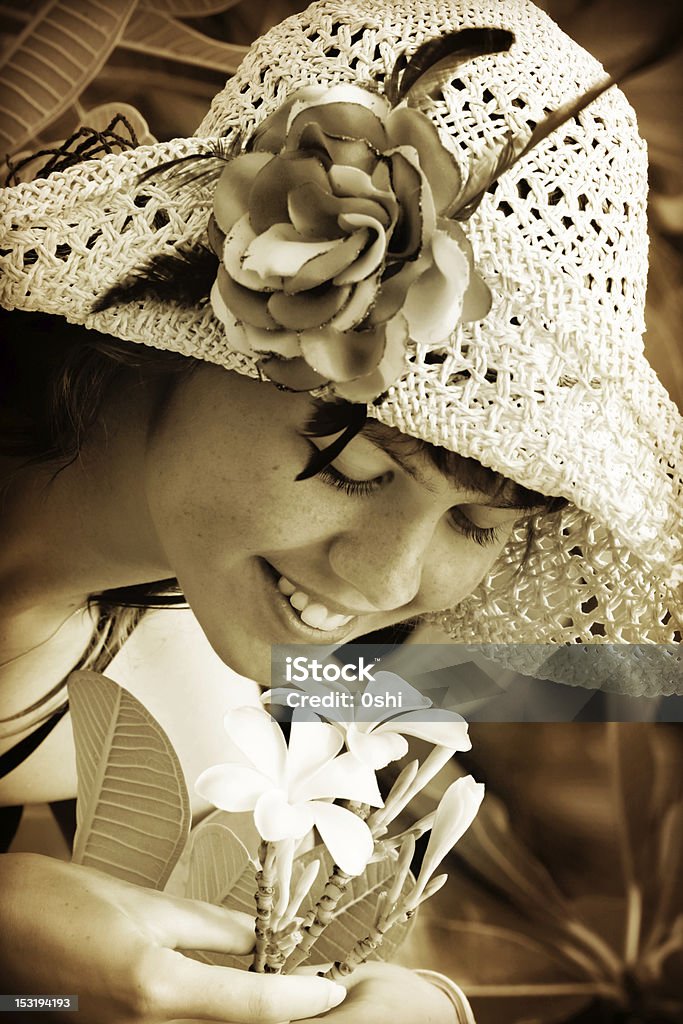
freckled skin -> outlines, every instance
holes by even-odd
[[[145,492],[149,515],[160,547],[219,657],[241,673],[269,680],[270,644],[297,641],[275,610],[274,582],[264,576],[262,558],[304,587],[357,614],[349,639],[419,614],[453,605],[470,593],[495,561],[519,512],[471,504],[471,497],[430,467],[423,470],[428,487],[409,476],[366,438],[357,438],[334,464],[353,479],[380,480],[372,494],[348,494],[320,478],[295,481],[311,454],[310,444],[300,433],[313,410],[309,396],[282,392],[271,386],[206,364],[173,392],[149,434],[144,460]],[[495,542],[482,546],[455,528],[448,510],[468,501],[468,513],[481,527],[500,527]]]

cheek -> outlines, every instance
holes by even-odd
[[[456,605],[470,595],[487,575],[500,556],[506,545],[507,537],[489,546],[481,546],[466,538],[459,537],[450,540],[444,545],[435,546],[425,564],[418,598],[420,614],[439,611]]]
[[[242,558],[257,555],[266,557],[275,551],[307,546],[325,540],[334,524],[336,506],[295,478],[305,465],[307,448],[295,435],[279,445],[249,439],[248,444],[237,437],[205,444],[200,447],[181,437],[170,438],[153,460],[148,491],[151,511],[160,540],[172,567],[186,576],[226,567]]]

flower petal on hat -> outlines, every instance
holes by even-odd
[[[336,331],[345,332],[352,329],[364,319],[373,305],[378,289],[380,277],[379,273],[373,276],[367,277],[352,288],[349,299],[342,309],[330,320],[330,324]]]
[[[420,111],[404,107],[398,107],[389,114],[385,123],[388,138],[392,146],[411,146],[417,151],[420,167],[428,179],[437,213],[441,212],[456,200],[462,188],[463,181],[461,172],[454,155],[443,145],[438,130],[430,118]]]
[[[254,812],[254,823],[261,837],[267,841],[275,842],[283,839],[300,838],[308,833],[314,825],[314,813],[312,808],[305,804],[290,804],[284,792],[278,789],[263,793],[257,802]]]
[[[396,205],[396,198],[391,191],[384,190],[375,182],[378,177],[374,172],[372,176],[359,169],[354,167],[334,165],[330,169],[327,177],[335,195],[341,198],[363,199],[371,199],[380,203],[391,213]]]
[[[350,265],[335,276],[334,280],[335,284],[357,283],[371,275],[382,266],[387,246],[387,240],[385,231],[381,223],[374,217],[369,217],[364,214],[355,212],[342,215],[339,219],[341,225],[358,233],[365,230],[370,241],[362,255]]]
[[[320,798],[334,798],[347,799],[369,804],[373,806],[381,806],[383,802],[378,786],[374,770],[366,764],[359,760],[350,753],[344,753],[327,762],[314,774],[301,778],[291,790],[292,796],[299,800],[308,800]]]
[[[433,344],[444,341],[455,328],[461,315],[463,295],[469,282],[469,263],[458,242],[443,231],[435,231],[431,244],[432,264],[409,289],[403,308],[403,313],[407,320],[411,339],[422,344]]]
[[[302,357],[289,359],[279,358],[261,359],[258,363],[258,368],[266,378],[293,392],[302,392],[311,391],[329,383],[329,379],[318,373]]]
[[[377,324],[385,322],[392,318],[403,306],[407,292],[412,283],[418,279],[431,263],[431,257],[422,254],[416,259],[405,262],[399,271],[383,278],[380,285],[376,301],[370,313],[370,323]]]
[[[470,269],[469,284],[463,296],[463,307],[459,322],[469,322],[482,320],[487,316],[492,304],[492,297],[490,289],[476,271],[474,261],[474,254],[472,245],[461,225],[454,221],[442,217],[438,222],[437,226],[445,231],[458,242],[468,261]]]
[[[366,823],[361,818],[344,808],[331,804],[315,802],[311,806],[315,824],[335,863],[343,871],[350,875],[358,875],[364,870],[372,855],[374,844],[371,833]]]
[[[328,324],[344,306],[351,292],[351,286],[338,287],[329,283],[317,289],[293,294],[278,292],[273,294],[268,301],[268,309],[277,322],[283,327],[296,331]]]
[[[307,124],[300,137],[300,146],[304,151],[318,153],[328,167],[333,164],[350,166],[358,168],[368,173],[372,171],[378,159],[378,153],[364,140],[334,138],[322,130],[318,124]]]
[[[488,286],[476,271],[471,271],[469,283],[463,297],[463,303],[460,321],[462,323],[484,320],[489,313],[492,305],[492,294]]]
[[[219,227],[226,234],[231,230],[236,221],[248,211],[250,193],[257,175],[273,158],[271,154],[263,153],[250,153],[236,157],[227,164],[218,181],[214,195],[213,212]]]
[[[252,290],[233,281],[223,266],[219,266],[216,282],[224,303],[233,313],[237,321],[246,322],[255,327],[267,329],[276,329],[279,325],[268,312],[268,306],[269,294]]]
[[[215,216],[211,214],[208,221],[207,232],[210,246],[213,252],[221,259],[226,235],[220,228],[217,223]]]
[[[269,150],[274,153],[278,153],[284,144],[288,125],[292,116],[296,116],[304,106],[325,102],[327,94],[331,91],[325,86],[316,85],[303,87],[292,94],[261,122],[254,134],[251,141],[252,149],[256,151]]]
[[[329,380],[338,382],[349,381],[367,374],[376,368],[382,357],[385,346],[385,334],[383,324],[373,330],[340,332],[329,327],[302,332],[299,339],[302,354],[311,367]]]
[[[428,186],[425,188],[426,181],[416,162],[414,153],[407,146],[391,153],[391,170],[392,186],[399,203],[399,214],[389,248],[392,256],[401,259],[411,259],[418,253],[420,248],[431,236],[436,219]]]
[[[352,84],[342,83],[337,85],[327,86],[308,86],[301,89],[295,94],[289,121],[290,125],[302,110],[308,107],[329,104],[358,104],[374,112],[378,118],[384,119],[391,108],[389,101],[379,94]]]
[[[348,401],[360,403],[374,400],[402,377],[407,367],[408,326],[405,317],[400,313],[385,325],[385,351],[376,369],[362,379],[334,384],[334,394]]]
[[[329,250],[309,260],[302,268],[284,283],[284,290],[289,293],[293,293],[314,288],[334,279],[354,262],[365,248],[368,242],[368,232],[367,228],[361,228],[345,238],[333,240]]]
[[[250,144],[252,151],[262,152],[267,151],[273,154],[279,153],[284,145],[287,127],[292,110],[301,94],[308,90],[322,94],[325,88],[318,86],[312,86],[298,91],[292,94],[262,121],[257,127],[251,139]]]
[[[226,811],[237,812],[253,810],[260,797],[272,787],[272,781],[264,774],[251,766],[236,764],[220,764],[204,770],[197,779],[195,789],[198,794],[216,807]]]
[[[213,284],[210,294],[210,304],[215,315],[223,324],[227,341],[231,349],[246,355],[253,355],[243,325],[235,317],[232,311],[226,305],[221,295],[217,280]]]
[[[244,255],[248,247],[256,237],[255,233],[250,223],[249,214],[245,215],[237,221],[226,238],[223,250],[223,263],[231,278],[240,284],[255,291],[271,291],[282,286],[282,279],[278,276],[262,277],[257,273],[244,267]]]
[[[261,234],[273,225],[288,222],[287,198],[290,191],[298,186],[307,182],[315,182],[323,189],[327,189],[327,174],[319,157],[294,153],[280,156],[270,160],[255,177],[249,197],[249,208],[252,226],[256,234]]]
[[[358,729],[355,725],[351,725],[347,733],[347,745],[349,750],[355,757],[375,770],[385,767],[394,760],[398,760],[406,754],[409,748],[408,742],[400,735],[396,733],[390,733],[383,735],[374,732],[366,733]]]
[[[385,229],[390,227],[392,222],[392,213],[387,208],[387,194],[378,192],[373,198],[337,196],[331,192],[322,189],[316,184],[308,182],[289,193],[288,212],[292,224],[303,237],[320,238],[332,238],[344,236],[345,231],[338,225],[341,215],[350,213],[365,214],[378,220]]]
[[[275,355],[285,359],[297,358],[300,354],[300,348],[297,334],[286,330],[266,330],[253,326],[247,322],[243,322],[243,327],[247,341],[250,347],[250,353],[254,356],[264,355],[268,356]]]
[[[322,188],[318,183],[306,182],[289,191],[287,201],[288,217],[292,224],[302,237],[314,239],[343,237],[343,232],[338,223],[338,214],[343,211],[338,204],[344,204],[352,209],[353,199],[340,199],[334,196],[328,188]]]
[[[340,246],[339,240],[326,240],[312,241],[303,239],[291,224],[285,223],[276,223],[255,238],[246,249],[243,264],[244,270],[256,272],[261,279],[276,277],[293,278],[301,268],[312,261],[316,257]]]
[[[370,155],[369,147],[377,154],[387,147],[387,136],[382,121],[366,106],[351,102],[329,102],[305,108],[291,118],[287,134],[286,149],[307,149],[311,139],[327,139],[332,147],[330,154],[336,162],[361,167]],[[362,163],[358,164],[352,159],[348,159],[355,150],[357,142],[363,144],[363,151],[357,150]],[[333,155],[336,147],[338,158]]]

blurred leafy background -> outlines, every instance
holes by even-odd
[[[127,114],[140,141],[191,135],[226,78],[234,72],[251,41],[272,25],[307,5],[297,0],[27,0],[0,0],[0,158],[31,153],[65,139],[83,123],[102,130],[117,111]],[[625,89],[638,114],[641,130],[649,144],[651,165],[651,261],[647,342],[648,355],[675,401],[683,408],[683,138],[679,121],[683,103],[683,55],[679,52],[630,81]],[[683,5],[677,0],[543,0],[539,4],[609,68],[649,43],[682,31]]]
[[[468,992],[478,1024],[680,1024],[683,1019],[683,726],[645,723],[488,723],[471,725],[472,751],[450,762],[438,780],[438,788],[469,770],[487,786],[486,798],[474,823],[443,864],[450,881],[437,899],[423,908],[401,957],[404,962],[449,974]],[[427,790],[410,808],[417,818],[434,793]]]

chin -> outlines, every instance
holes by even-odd
[[[226,636],[224,631],[218,636],[206,628],[205,633],[214,651],[223,662],[235,672],[264,686],[269,686],[271,678],[271,646],[261,638],[254,639],[243,633],[233,630],[231,635]]]

